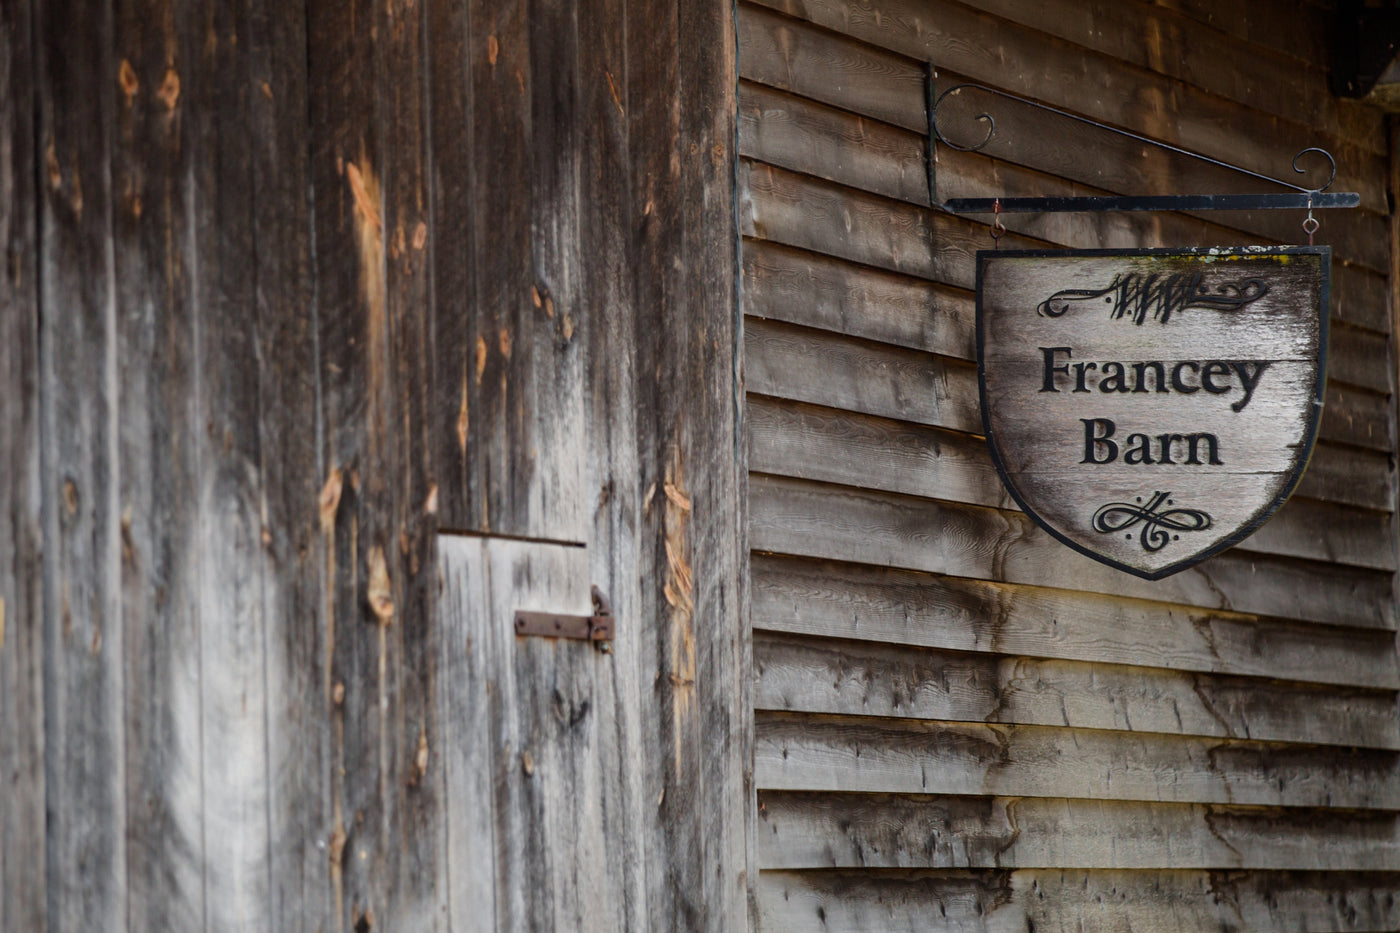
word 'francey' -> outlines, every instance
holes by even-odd
[[[1203,390],[1212,395],[1226,395],[1238,386],[1241,397],[1230,405],[1233,411],[1240,412],[1248,405],[1264,372],[1271,364],[1270,360],[1134,361],[1069,362],[1073,357],[1073,347],[1038,347],[1043,356],[1043,376],[1040,392],[1060,392],[1063,385],[1073,385],[1068,391],[1082,393],[1096,390],[1103,393],[1176,393],[1190,395]]]

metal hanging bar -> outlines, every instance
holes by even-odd
[[[1326,150],[1310,146],[1293,157],[1292,168],[1297,174],[1307,174],[1298,162],[1312,152],[1325,158],[1331,170],[1327,182],[1315,188],[1304,187],[1049,106],[1004,91],[974,83],[959,84],[934,97],[932,69],[928,71],[930,158],[930,194],[934,205],[952,213],[1039,212],[1176,211],[1350,208],[1360,206],[1359,192],[1325,192],[1336,177],[1336,161]],[[1101,130],[1291,190],[1287,193],[1218,195],[1092,196],[988,198],[953,198],[940,205],[933,196],[932,148],[936,141],[963,152],[977,152],[987,145],[996,133],[995,119],[985,111],[974,118],[988,127],[985,136],[976,145],[962,146],[949,140],[938,127],[938,110],[950,96],[968,90],[983,92]]]

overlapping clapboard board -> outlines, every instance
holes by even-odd
[[[1304,4],[1295,27],[1251,1],[1222,12],[1196,1],[1067,3],[768,0],[739,6],[741,195],[756,693],[759,897],[765,930],[1211,928],[1369,931],[1400,925],[1400,741],[1393,577],[1396,568],[1385,136],[1376,113],[1329,96],[1306,30],[1326,15]],[[1363,193],[1362,210],[1324,215],[1322,239],[1335,247],[1330,377],[1317,452],[1297,495],[1270,524],[1235,550],[1161,582],[1145,582],[1097,565],[1054,542],[1017,511],[1000,485],[981,438],[973,354],[973,254],[991,245],[983,223],[928,211],[923,60],[936,65],[940,87],[975,79],[1276,175],[1303,145],[1320,142],[1338,155],[1338,187]],[[998,137],[984,155],[938,150],[937,197],[1231,191],[1238,180],[1027,112],[1001,109]],[[1008,247],[1132,247],[1297,242],[1299,216],[1270,214],[1009,216]]]

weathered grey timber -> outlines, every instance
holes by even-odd
[[[740,195],[749,426],[760,921],[771,930],[1368,929],[1393,925],[1396,750],[1400,662],[1394,645],[1396,548],[1390,219],[1383,165],[1394,144],[1374,116],[1328,95],[1321,49],[1252,0],[1217,10],[1178,0],[1123,4],[934,3],[764,0],[740,6]],[[1291,501],[1249,540],[1171,578],[1150,583],[1061,554],[997,483],[972,379],[975,254],[994,245],[983,222],[926,209],[947,198],[1238,191],[1233,178],[1012,106],[996,108],[997,138],[981,153],[935,146],[928,189],[924,67],[940,89],[973,79],[1279,176],[1304,144],[1331,148],[1365,202],[1318,237],[1334,249],[1328,375],[1313,462]],[[1251,215],[1014,215],[1002,249],[1127,249],[1299,242],[1298,217],[1262,212]],[[981,100],[968,100],[961,125],[979,140]],[[1008,353],[1037,342],[1011,330]]]
[[[400,2],[177,4],[156,0],[0,5],[0,465],[0,775],[0,930],[451,930],[494,924],[489,905],[461,892],[483,855],[452,829],[472,807],[477,746],[469,744],[472,646],[465,625],[505,619],[449,609],[442,570],[462,549],[517,554],[567,550],[574,595],[598,584],[618,615],[614,652],[569,663],[566,645],[502,638],[498,658],[519,688],[487,726],[531,734],[541,781],[502,787],[503,825],[538,828],[502,849],[501,890],[528,909],[501,916],[526,929],[743,929],[753,908],[751,730],[738,319],[733,12],[715,4]],[[548,574],[514,580],[503,557],[500,606],[549,598]],[[568,744],[578,723],[598,731],[583,755]],[[557,719],[556,684],[580,719]],[[608,666],[607,681],[585,681],[583,662]]]
[[[4,107],[0,112],[0,254],[5,260],[0,272],[0,779],[5,785],[0,808],[0,929],[43,930],[47,911],[45,883],[45,760],[43,502],[44,488],[41,460],[41,378],[37,232],[34,223],[38,194],[33,185],[37,163],[32,107]],[[33,10],[28,2],[0,4],[0,101],[32,99],[37,78],[32,40]]]

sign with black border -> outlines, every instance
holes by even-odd
[[[1328,246],[1073,251],[979,251],[977,258],[977,345],[980,400],[985,434],[999,475],[1014,499],[1030,517],[1063,543],[1096,560],[1147,579],[1159,579],[1200,562],[1242,541],[1282,507],[1304,473],[1316,438],[1325,380],[1331,250]]]

